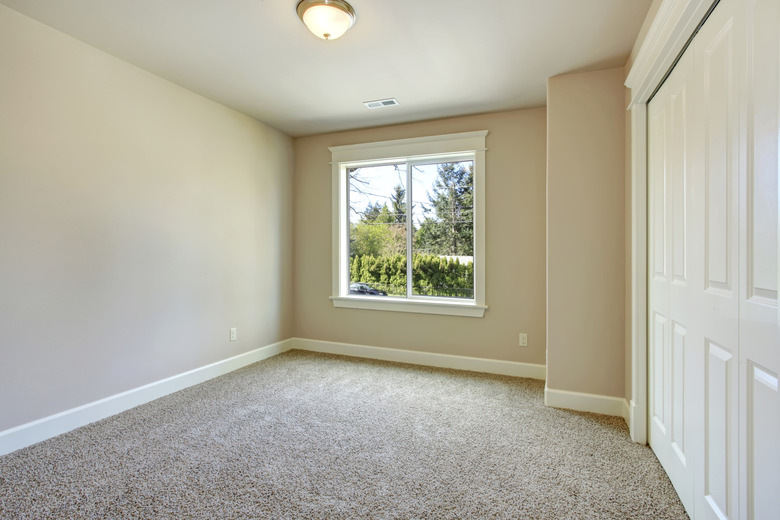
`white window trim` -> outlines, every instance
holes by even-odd
[[[477,317],[482,317],[487,307],[485,302],[485,143],[488,131],[480,131],[330,147],[332,155],[332,209],[333,213],[332,250],[332,300],[334,307]],[[350,296],[348,292],[349,276],[349,257],[346,249],[348,224],[347,199],[348,186],[346,168],[348,163],[375,161],[382,163],[397,160],[416,160],[457,153],[470,153],[474,155],[474,300],[461,301],[426,297],[420,298],[407,298]]]

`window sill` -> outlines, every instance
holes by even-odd
[[[473,303],[444,301],[440,300],[430,301],[383,297],[360,296],[330,296],[335,308],[344,308],[401,312],[474,317],[482,318],[488,306]]]

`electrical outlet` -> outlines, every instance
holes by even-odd
[[[528,346],[528,338],[526,333],[520,333],[519,336],[519,346],[526,347]]]
[[[230,331],[230,341],[235,341],[237,338],[237,328],[231,328]]]

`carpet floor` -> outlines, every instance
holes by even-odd
[[[542,381],[430,368],[297,351],[291,351],[0,458],[0,519],[579,519],[685,519],[688,516],[651,449],[632,443],[623,419],[544,407]]]

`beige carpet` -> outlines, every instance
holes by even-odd
[[[677,519],[688,518],[668,479],[650,449],[631,443],[623,419],[547,408],[543,405],[543,382],[292,351],[0,458],[0,519],[636,519]]]

